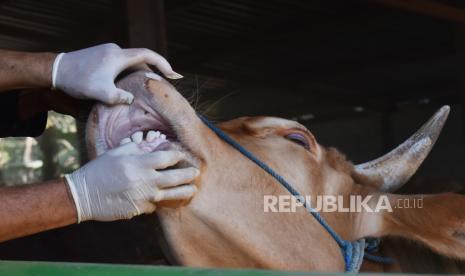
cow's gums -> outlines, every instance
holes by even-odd
[[[148,151],[175,148],[183,151],[190,157],[188,161],[202,171],[195,184],[199,191],[190,202],[176,208],[160,208],[156,211],[164,232],[163,238],[173,262],[181,265],[219,267],[250,267],[297,270],[343,271],[344,263],[339,247],[319,223],[308,214],[304,208],[299,208],[294,212],[263,212],[264,195],[280,196],[288,194],[275,180],[219,138],[201,122],[195,111],[173,86],[163,80],[151,80],[142,72],[136,72],[125,77],[118,82],[118,86],[135,94],[135,101],[132,105],[111,107],[100,105],[96,106],[90,115],[87,130],[87,141],[91,158],[117,145],[120,141],[138,131],[142,131],[149,135],[150,131],[159,131],[166,135],[166,140],[159,138],[141,145]],[[400,199],[414,200],[418,196],[405,196],[386,193],[404,184],[420,165],[433,145],[447,117],[449,107],[444,107],[434,115],[431,120],[405,143],[389,154],[356,167],[337,151],[319,145],[312,133],[297,122],[271,117],[244,117],[222,123],[218,126],[284,177],[302,194],[314,197],[321,195],[340,196],[347,200],[351,195],[369,196],[376,199],[384,195],[393,205]],[[395,209],[393,213],[341,212],[321,213],[325,219],[341,237],[347,240],[395,235],[423,242],[441,254],[465,259],[465,245],[457,233],[465,232],[464,226],[465,217],[457,207],[465,205],[465,201],[461,195],[446,194],[425,197],[423,209]],[[434,229],[430,225],[444,225],[441,230]]]

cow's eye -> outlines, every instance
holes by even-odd
[[[287,135],[286,134],[285,138],[303,147],[308,150],[311,148],[307,139],[303,134],[299,133],[292,133]]]

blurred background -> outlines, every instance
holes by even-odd
[[[38,182],[42,180],[54,179],[78,168],[81,162],[80,154],[86,154],[78,150],[82,148],[79,142],[84,140],[77,132],[77,128],[75,119],[71,117],[53,112],[49,112],[46,129],[43,135],[35,138],[31,137],[19,138],[14,137],[8,138],[0,138],[0,186],[10,186]]]
[[[449,104],[453,111],[436,146],[416,176],[401,192],[419,192],[462,191],[465,185],[465,2],[457,0],[355,0],[351,1],[319,0],[99,0],[92,1],[74,0],[0,0],[0,47],[13,50],[62,52],[114,41],[122,47],[144,47],[152,49],[166,56],[175,69],[186,77],[174,85],[202,112],[219,121],[246,115],[271,115],[298,120],[313,132],[321,144],[338,148],[357,164],[380,156],[408,137],[442,105]],[[0,182],[4,185],[22,184],[56,177],[79,166],[85,159],[82,123],[76,123],[72,118],[52,113],[45,133],[39,138],[0,138]],[[428,253],[430,257],[423,265],[423,270],[428,272],[443,271],[429,266],[440,263],[450,272],[460,272],[460,266]],[[423,254],[416,250],[416,256]]]

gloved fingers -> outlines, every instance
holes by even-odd
[[[166,189],[159,190],[155,197],[153,201],[156,202],[170,200],[183,200],[191,198],[195,193],[197,190],[196,186],[191,184],[189,185],[184,185]]]
[[[128,70],[133,71],[141,71],[152,72],[151,68],[145,63],[139,63],[135,65],[128,68]]]
[[[131,141],[129,141],[115,148],[114,148],[107,152],[107,154],[109,154],[113,156],[134,155],[142,155],[146,153],[135,143]]]
[[[146,167],[158,170],[159,169],[164,169],[168,167],[172,166],[176,164],[185,158],[185,156],[182,152],[178,151],[171,150],[169,151],[157,151],[145,154],[144,156],[141,156],[140,161]]]
[[[154,203],[145,201],[146,202],[144,202],[138,206],[139,211],[140,209],[141,214],[148,214],[153,213],[156,209],[156,205]]]
[[[158,176],[156,180],[155,186],[159,188],[165,188],[177,186],[183,184],[191,183],[199,174],[199,169],[192,167],[187,167],[189,168],[173,169],[159,172]]]
[[[130,104],[133,102],[134,98],[133,94],[129,92],[122,89],[118,88],[113,84],[108,87],[103,88],[102,92],[99,96],[97,92],[90,98],[95,98],[106,104],[110,105],[123,104]]]
[[[145,77],[153,80],[162,81],[162,77],[157,74],[153,72],[146,72],[145,75]]]
[[[127,67],[131,67],[141,63],[149,64],[154,66],[164,74],[167,78],[174,79],[178,79],[184,77],[174,71],[169,63],[165,58],[151,50],[143,48],[134,48],[132,49],[125,49],[123,50],[126,54],[129,59],[128,62]]]
[[[91,47],[84,49],[85,50],[92,48],[97,48],[97,47],[110,49],[113,50],[117,50],[122,48],[117,44],[112,42],[111,43],[107,43]]]
[[[115,99],[113,104],[130,104],[134,101],[134,97],[132,93],[129,92],[119,88],[116,88],[114,93],[113,91],[114,97],[113,95],[114,99]]]

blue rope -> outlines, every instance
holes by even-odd
[[[377,263],[390,264],[394,264],[395,262],[395,260],[391,258],[382,256],[373,255],[369,253],[365,252],[364,254],[364,258],[370,261],[377,262]]]
[[[329,233],[339,246],[341,248],[345,263],[345,268],[346,272],[357,272],[360,266],[364,256],[364,250],[366,245],[364,239],[352,242],[342,239],[327,223],[320,214],[313,209],[308,207],[304,197],[296,190],[281,176],[272,169],[266,164],[260,160],[253,154],[247,150],[203,116],[199,115],[200,119],[217,135],[223,140],[257,165],[273,177],[301,203],[325,229]],[[379,257],[379,262],[388,263],[380,259],[384,257],[382,257],[371,255],[365,255],[367,259],[374,260]]]
[[[391,264],[395,263],[394,259],[387,257],[379,256],[371,254],[372,253],[376,251],[377,251],[380,241],[379,239],[375,238],[366,238],[366,245],[365,249],[364,258],[371,261],[386,264]]]

